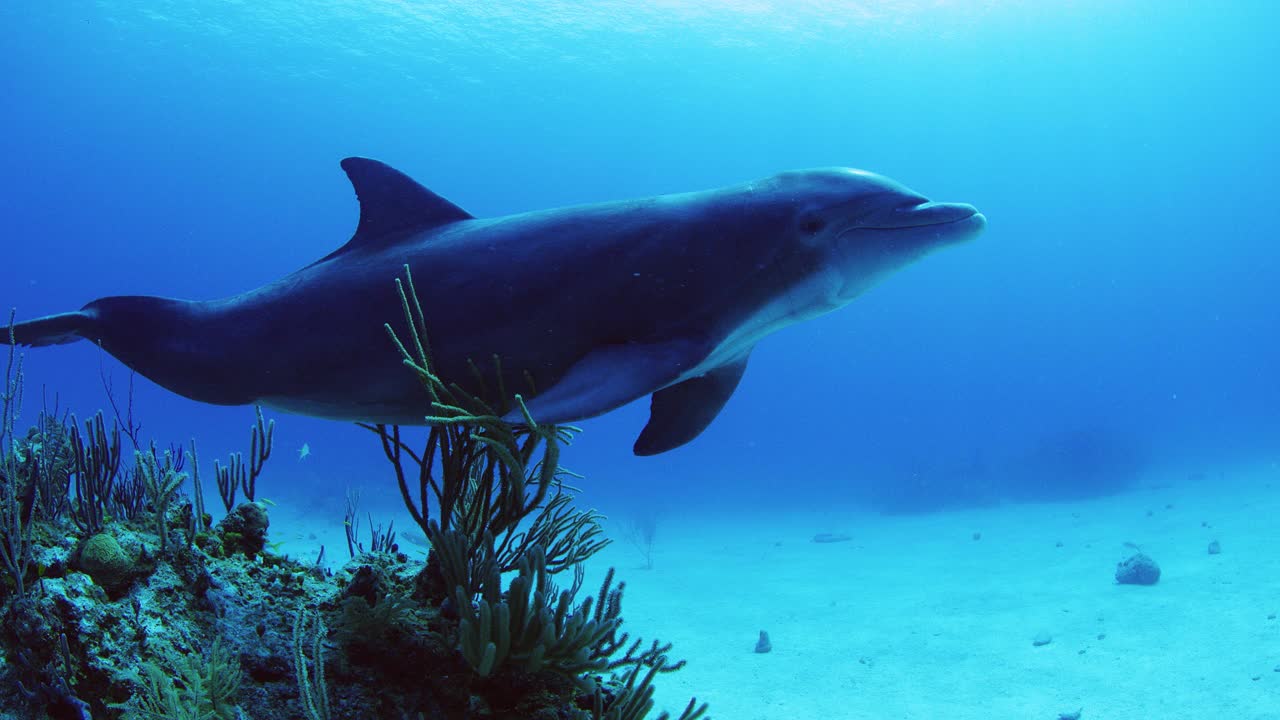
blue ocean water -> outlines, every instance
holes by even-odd
[[[1077,498],[1124,488],[1152,467],[1195,468],[1206,479],[1233,462],[1277,459],[1280,434],[1280,261],[1275,220],[1280,105],[1271,89],[1280,55],[1273,37],[1280,10],[1270,2],[1197,3],[1160,1],[606,2],[127,2],[55,2],[0,5],[0,136],[6,168],[0,179],[0,302],[23,319],[72,309],[103,295],[148,294],[204,299],[237,294],[300,268],[345,243],[356,223],[357,204],[337,161],[352,154],[382,159],[477,216],[723,186],[794,168],[841,165],[881,172],[937,200],[974,203],[991,223],[982,237],[904,269],[842,311],[786,329],[760,344],[739,390],[710,429],[690,445],[654,458],[632,458],[630,446],[646,419],[645,401],[588,422],[567,460],[592,505],[619,509],[650,502],[687,511],[849,505],[909,513],[1007,500]],[[354,484],[398,502],[374,440],[350,425],[273,413],[283,454],[263,480],[263,494],[341,493]],[[244,448],[253,409],[200,406],[137,378],[135,405],[145,431],[163,444],[197,436],[209,457]],[[125,388],[129,371],[87,343],[26,352],[29,419],[42,393],[84,413],[104,405],[103,373]],[[311,455],[302,463],[290,455],[306,443]]]
[[[797,502],[896,494],[892,501],[912,506],[911,483],[927,483],[930,503],[974,467],[996,477],[1023,461],[1053,476],[1052,462],[1028,460],[1083,435],[1116,461],[1186,458],[1209,463],[1275,449],[1280,413],[1274,212],[1277,105],[1265,90],[1276,56],[1265,30],[1277,15],[1270,3],[1197,4],[1072,2],[698,3],[214,3],[18,2],[0,9],[6,36],[0,127],[7,163],[0,200],[6,227],[0,288],[20,319],[74,308],[104,294],[151,294],[207,299],[238,293],[299,268],[339,246],[353,229],[358,208],[336,161],[355,154],[383,159],[478,216],[732,184],[796,167],[845,165],[880,171],[936,199],[973,202],[991,225],[978,241],[925,259],[838,313],[788,329],[762,343],[737,394],[710,430],[690,446],[657,458],[633,459],[627,451],[648,410],[644,402],[591,422],[571,460],[597,496],[651,493],[719,503]],[[241,445],[252,411],[200,406],[138,380],[137,413],[163,443],[197,434],[213,453]],[[65,407],[95,408],[103,403],[100,370],[124,385],[128,372],[87,344],[29,353],[29,385],[58,392]],[[343,483],[363,473],[375,450],[358,429],[290,416],[279,423],[282,446],[309,445],[324,468],[313,480]]]

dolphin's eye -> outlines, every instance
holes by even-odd
[[[825,227],[825,223],[822,219],[813,217],[802,220],[799,227],[801,231],[807,234],[812,235],[817,233]]]

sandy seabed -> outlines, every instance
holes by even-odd
[[[676,643],[673,656],[689,660],[685,669],[658,679],[657,705],[677,715],[691,695],[711,703],[711,716],[721,720],[848,719],[1049,720],[1079,710],[1081,720],[1146,720],[1157,718],[1280,720],[1280,466],[1265,464],[1188,482],[1185,471],[1149,475],[1140,489],[1112,497],[1076,502],[1018,504],[918,515],[885,516],[852,509],[661,517],[650,570],[642,569],[639,552],[621,540],[591,560],[586,589],[595,588],[610,565],[627,584],[624,612],[627,631]],[[312,555],[309,544],[325,541],[329,558],[346,559],[339,516],[318,527],[313,518],[273,514],[273,538],[294,538],[285,548]],[[1157,586],[1118,585],[1113,578],[1116,563],[1134,553],[1134,545],[1158,561],[1163,573]],[[774,649],[765,655],[753,652],[760,630],[768,631]],[[847,542],[814,543],[812,537],[823,532],[849,535]],[[1219,540],[1221,554],[1208,554],[1208,544]],[[1047,645],[1032,644],[1041,633],[1053,638]]]
[[[1079,710],[1081,720],[1149,720],[1153,718],[1280,720],[1280,468],[1268,465],[1190,484],[1153,486],[1107,499],[1052,504],[1012,504],[982,509],[911,516],[824,512],[712,517],[696,524],[676,518],[659,530],[652,571],[636,570],[633,548],[616,543],[601,560],[617,564],[629,582],[625,615],[628,626],[673,641],[689,667],[660,681],[658,705],[676,712],[692,693],[710,702],[713,716],[731,720],[802,718],[1049,720]],[[1160,563],[1163,575],[1155,587],[1116,584],[1115,564],[1135,551],[1125,543],[1134,543]],[[828,545],[810,542],[817,532],[847,533],[852,540]],[[768,630],[774,649],[768,654],[753,653],[759,630]],[[1032,645],[1040,632],[1053,638],[1047,645]],[[1207,553],[1212,540],[1220,541],[1221,554]]]

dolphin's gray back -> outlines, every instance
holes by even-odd
[[[504,408],[516,392],[525,396],[534,417],[551,423],[585,419],[651,394],[650,419],[635,446],[636,454],[657,454],[686,443],[708,426],[736,389],[757,340],[782,327],[829,311],[846,303],[881,277],[942,243],[975,236],[986,220],[969,205],[934,203],[885,178],[844,168],[782,174],[768,180],[720,190],[478,219],[381,162],[351,157],[342,162],[361,204],[357,231],[343,246],[286,278],[231,298],[202,302],[140,296],[99,298],[81,310],[15,324],[0,342],[47,346],[88,338],[157,384],[190,398],[216,404],[260,403],[318,417],[400,424],[421,423],[430,411],[425,393],[385,331],[387,323],[404,337],[407,329],[395,279],[410,267],[431,345],[433,369],[446,381]]]
[[[406,264],[412,269],[438,372],[474,392],[481,392],[472,366],[493,373],[497,355],[508,389],[530,394],[529,377],[538,391],[554,385],[574,363],[596,348],[684,335],[702,341],[733,329],[733,307],[748,307],[745,295],[763,291],[756,266],[769,267],[770,257],[759,257],[759,248],[734,247],[735,226],[756,231],[763,219],[711,196],[602,204],[489,219],[463,219],[373,246],[341,252],[264,288],[213,305],[247,348],[279,347],[279,352],[254,352],[242,369],[260,400],[316,415],[347,418],[357,400],[365,403],[357,419],[404,423],[420,421],[424,411],[422,392],[415,377],[404,367],[382,323],[404,330],[403,310],[393,282]],[[349,397],[333,393],[336,387],[352,387]],[[706,283],[707,276],[724,278],[722,283]],[[496,377],[488,377],[484,386],[496,387]]]

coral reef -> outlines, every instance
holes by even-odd
[[[263,551],[266,543],[269,520],[266,508],[263,504],[256,502],[246,502],[234,507],[217,525],[214,532],[221,544],[220,552],[229,555],[240,553],[252,557]]]
[[[78,551],[77,568],[89,575],[95,583],[111,594],[127,588],[136,576],[143,574],[143,570],[136,558],[125,552],[120,543],[114,535],[102,531],[86,539]]]

